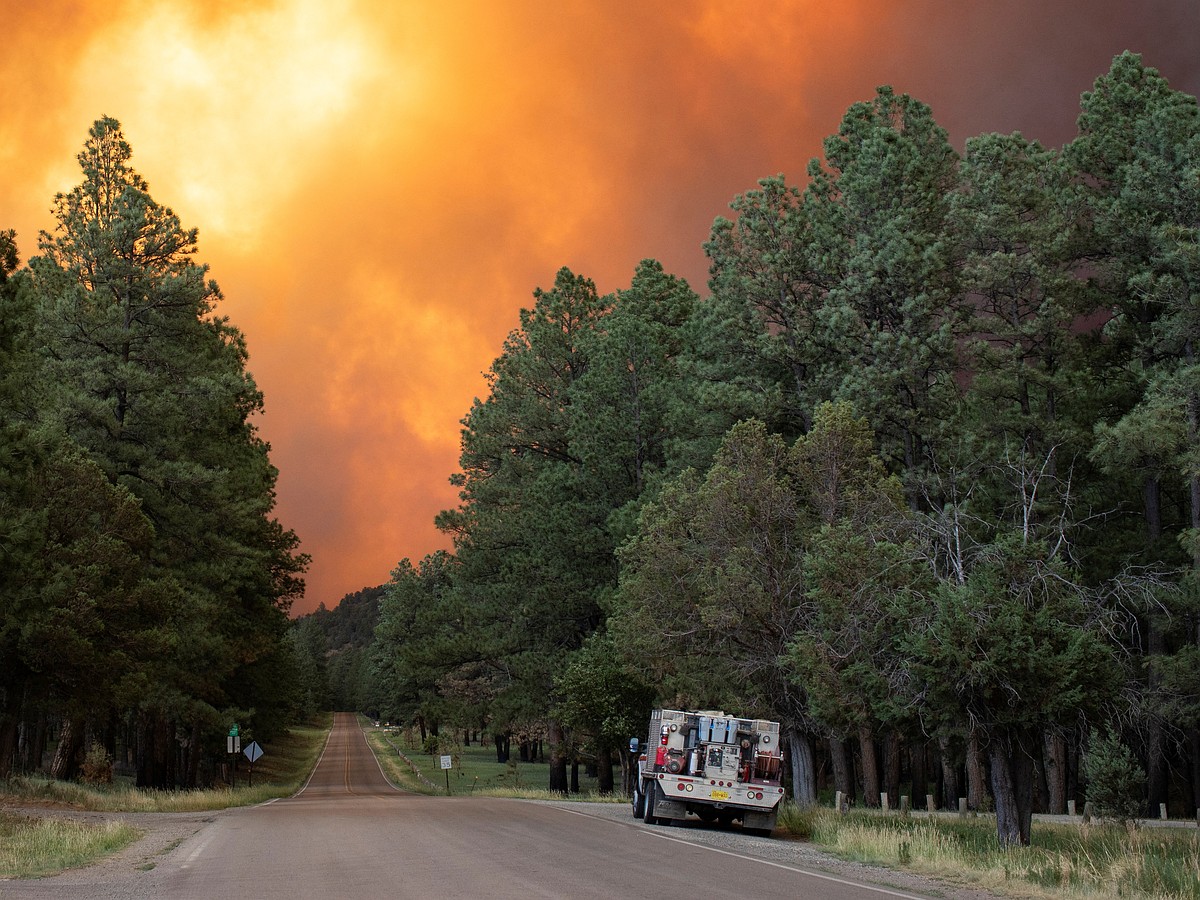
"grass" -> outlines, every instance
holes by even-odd
[[[463,746],[455,744],[440,748],[436,755],[422,752],[415,732],[374,727],[363,719],[368,741],[389,778],[404,789],[429,794],[446,794],[448,781],[450,794],[535,799],[562,799],[561,795],[547,791],[548,765],[543,762],[522,762],[512,757],[508,763],[497,763],[494,747],[477,745]],[[579,794],[570,793],[569,798],[597,802],[629,802],[619,795],[599,795],[595,777],[587,778],[581,769]],[[452,767],[448,772],[439,766],[442,753],[452,756]],[[417,768],[415,772],[397,750]]]
[[[117,822],[94,824],[58,819],[31,819],[0,812],[0,878],[32,878],[55,874],[65,869],[84,865],[126,847],[141,835],[140,831],[125,823]]]
[[[1200,833],[1184,828],[1146,828],[1130,831],[1118,826],[1090,826],[1034,824],[1031,846],[1004,850],[997,844],[994,821],[987,816],[965,821],[943,818],[888,816],[857,811],[841,817],[831,809],[801,810],[790,804],[781,810],[780,824],[785,831],[806,839],[840,858],[911,871],[991,891],[1037,897],[1149,897],[1169,899],[1200,898]]]
[[[40,776],[18,776],[0,784],[0,800],[9,805],[34,804],[60,804],[78,809],[109,812],[194,812],[250,805],[294,793],[315,765],[329,729],[331,719],[327,717],[313,724],[293,727],[277,740],[263,745],[264,755],[254,766],[252,787],[248,783],[249,767],[243,758],[236,778],[237,786],[187,791],[141,790],[124,779],[109,785],[92,785],[58,781]]]

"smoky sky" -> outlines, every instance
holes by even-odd
[[[321,2],[0,1],[0,228],[16,228],[23,258],[36,254],[37,231],[51,227],[51,198],[81,178],[75,160],[92,122],[104,114],[119,118],[153,196],[200,230],[200,255],[226,296],[221,309],[248,337],[251,370],[267,400],[258,424],[279,470],[277,515],[314,557],[300,613],[386,579],[396,563],[449,545],[432,524],[437,511],[453,506],[461,421],[521,307],[564,266],[594,279],[603,293],[627,286],[638,260],[654,257],[706,294],[707,265],[702,248],[714,218],[761,178],[782,172],[796,184],[848,107],[887,83],[928,103],[958,149],[976,133],[1017,131],[1055,147],[1072,138],[1081,95],[1124,49],[1140,53],[1179,90],[1200,94],[1200,2],[1068,0],[845,0],[736,4],[724,2]]]

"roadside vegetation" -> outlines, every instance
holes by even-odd
[[[565,799],[561,793],[552,793],[545,788],[548,764],[544,762],[522,762],[513,757],[506,763],[497,762],[495,749],[487,745],[463,745],[456,743],[439,748],[433,753],[423,750],[414,732],[407,730],[376,728],[367,723],[365,729],[369,743],[389,780],[404,789],[427,794],[446,794],[448,782],[451,795],[471,795],[528,799]],[[620,803],[628,801],[618,794],[601,795],[598,791],[597,778],[586,774],[585,768],[580,766],[579,792],[566,794],[568,799]],[[448,773],[440,768],[443,753],[452,757],[452,766]]]
[[[902,816],[863,811],[842,815],[824,807],[802,810],[790,802],[781,810],[779,831],[806,840],[841,859],[905,870],[985,890],[1028,897],[1119,897],[1200,898],[1200,832],[1178,828],[1128,828],[1113,824],[1087,826],[1034,823],[1031,845],[1005,849],[996,844],[994,816],[979,816],[964,820],[952,817]]]
[[[254,766],[252,785],[250,767],[244,758],[240,758],[234,786],[186,791],[139,789],[127,779],[116,778],[111,784],[89,784],[54,780],[40,775],[19,776],[0,783],[0,800],[7,805],[61,804],[75,809],[109,812],[193,812],[251,805],[295,793],[312,770],[322,749],[331,724],[331,716],[326,714],[311,723],[290,728],[275,740],[263,744],[264,754]]]
[[[123,822],[106,822],[99,825],[58,819],[35,819],[0,812],[0,878],[27,878],[51,875],[76,866],[86,865],[96,859],[121,850],[142,835],[139,830]]]

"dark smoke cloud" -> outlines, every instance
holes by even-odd
[[[457,466],[458,421],[485,386],[481,377],[535,286],[548,286],[562,264],[594,278],[605,292],[626,285],[639,258],[656,257],[703,292],[707,269],[700,244],[734,195],[781,171],[797,182],[847,108],[885,82],[928,102],[957,145],[978,132],[1019,130],[1052,146],[1071,139],[1080,96],[1125,48],[1140,52],[1180,90],[1200,94],[1200,3],[1077,0],[949,3],[937,0],[773,3],[441,3],[351,2],[336,10],[321,2],[208,3],[116,2],[30,4],[3,0],[4,52],[0,56],[0,226],[17,228],[23,254],[32,255],[54,192],[79,180],[73,161],[92,120],[107,113],[121,119],[153,193],[201,231],[201,255],[228,296],[224,310],[250,340],[251,367],[268,399],[261,427],[281,471],[278,514],[315,558],[299,613],[385,579],[396,562],[446,545],[432,518],[456,500],[446,478]]]

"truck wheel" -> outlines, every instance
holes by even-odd
[[[664,824],[665,820],[660,819],[654,815],[656,805],[657,789],[654,782],[648,780],[642,784],[645,791],[645,798],[644,821],[649,825]]]
[[[646,812],[646,795],[642,788],[641,781],[636,781],[633,789],[632,808],[633,816],[638,819],[644,819]]]

